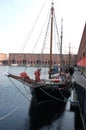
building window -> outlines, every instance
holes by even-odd
[[[83,57],[85,57],[85,52],[83,52]]]

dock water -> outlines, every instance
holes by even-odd
[[[0,77],[1,81],[0,86],[0,130],[9,130],[7,129],[16,130],[14,129],[19,130],[85,130],[83,127],[83,125],[80,113],[81,109],[80,111],[77,98],[77,96],[82,96],[79,94],[77,95],[78,89],[79,87],[81,94],[84,92],[84,88],[81,87],[81,90],[80,88],[75,81],[74,81],[74,85],[71,91],[71,96],[68,100],[66,104],[66,106],[64,106],[61,108],[56,107],[56,102],[55,105],[49,105],[46,107],[37,108],[39,109],[32,115],[30,109],[31,103],[30,105],[30,101],[26,100],[21,93],[18,92],[18,91],[8,79],[7,77],[4,77],[3,73],[7,71],[8,67],[4,66],[3,66],[1,67],[0,68]],[[27,93],[24,89],[25,86],[22,85],[17,82],[14,82],[24,93],[29,99],[31,99],[31,95]],[[21,68],[17,67],[16,68],[16,73],[19,73],[21,70]],[[74,73],[77,77],[78,72],[74,72]],[[14,70],[13,66],[10,71],[12,71]],[[84,96],[81,97],[83,97],[81,101],[80,99],[80,103],[84,98]],[[81,103],[82,107],[83,109],[83,105]],[[2,120],[2,117],[6,117],[4,118]],[[75,77],[73,74],[74,78],[76,78]],[[7,114],[10,113],[10,115]],[[29,90],[28,91],[30,94]],[[15,110],[14,112],[12,111]],[[4,116],[7,115],[9,116]],[[76,79],[72,79],[74,80]],[[83,113],[82,115],[84,115]]]

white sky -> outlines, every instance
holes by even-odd
[[[22,44],[24,43],[24,41],[30,33],[31,30],[39,12],[43,5],[45,5],[44,7],[45,11],[46,12],[42,13],[41,23],[44,19],[44,15],[45,13],[46,15],[50,8],[52,0],[0,0],[0,53],[11,53],[11,52],[15,53],[19,52],[20,49]],[[68,53],[68,47],[70,42],[71,46],[71,52],[73,53],[77,53],[81,38],[86,20],[86,0],[53,0],[54,2],[56,17],[57,21],[58,21],[57,25],[59,25],[58,30],[60,35],[60,32],[61,18],[63,18],[63,48],[65,53]],[[29,41],[28,44],[26,52],[28,53],[32,52],[32,51],[34,47],[33,42],[34,41],[36,40],[34,36],[33,39],[32,37],[33,41]],[[36,27],[36,35],[38,32],[39,28],[41,28],[39,23],[39,25],[38,30]],[[38,49],[37,52],[39,52]]]

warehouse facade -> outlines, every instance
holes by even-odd
[[[28,65],[32,66],[41,65],[41,64],[45,66],[48,66],[49,64],[50,59],[49,58],[49,54],[38,54],[24,53],[9,53],[9,57],[8,64],[11,65],[15,64],[16,65]],[[68,54],[64,54],[63,57],[63,62],[66,66],[67,65],[69,64],[69,57],[70,59],[70,64],[73,64],[73,65],[76,64],[76,55],[73,55],[69,56]],[[53,65],[57,65],[60,64],[60,55],[58,54],[53,54],[52,57],[52,63]]]

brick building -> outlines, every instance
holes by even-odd
[[[81,40],[78,52],[77,59],[77,65],[78,67],[85,76],[86,76],[86,22],[84,28],[83,33],[81,39]]]
[[[86,22],[85,25],[82,36],[79,48],[77,58],[77,62],[81,62],[79,61],[82,60],[85,56],[86,58]]]
[[[0,64],[1,64],[5,61],[7,60],[7,54],[1,53],[0,54]]]
[[[9,53],[9,60],[8,61],[9,65],[15,64],[20,65],[29,65],[34,66],[42,64],[42,65],[47,66],[49,65],[49,54],[37,54],[25,53],[27,54],[23,53]],[[53,65],[61,64],[60,63],[60,55],[58,54],[53,54],[52,57],[52,61]],[[63,60],[64,64],[67,64],[65,65],[69,64],[69,55],[68,54],[64,54],[63,56]],[[71,63],[74,64],[76,63],[76,55],[71,55],[70,59],[71,57]]]

